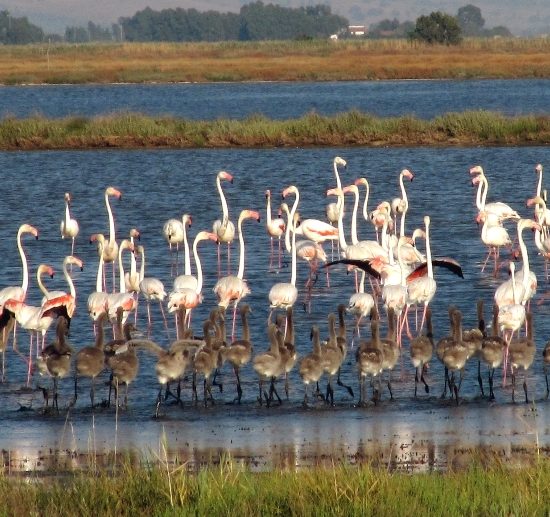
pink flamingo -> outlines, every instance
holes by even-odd
[[[221,170],[217,175],[216,180],[216,184],[219,194],[222,206],[222,220],[216,220],[213,225],[213,233],[217,234],[218,242],[219,243],[223,242],[228,244],[228,255],[227,259],[228,263],[228,275],[230,272],[230,247],[235,235],[235,226],[229,219],[229,215],[227,202],[221,186],[221,180],[225,180],[233,183],[233,176],[229,173]],[[221,273],[221,263],[220,250],[218,247],[218,277]]]
[[[176,249],[176,255],[175,264],[172,259],[171,270],[173,276],[175,270],[176,276],[178,273],[178,264],[179,244],[183,242],[184,238],[184,229],[182,221],[174,218],[171,218],[164,223],[163,228],[163,237],[168,241],[171,256],[173,256],[173,245]]]
[[[60,225],[61,239],[69,238],[72,240],[71,255],[74,255],[74,251],[75,239],[79,232],[79,226],[77,220],[71,217],[70,210],[70,206],[72,199],[70,193],[66,192],[64,195],[65,205],[65,218],[61,221]]]
[[[267,203],[266,211],[267,215],[266,229],[268,234],[270,237],[271,245],[270,262],[269,269],[272,269],[273,258],[274,252],[273,239],[278,238],[278,269],[281,269],[281,238],[285,232],[285,225],[284,220],[280,217],[272,219],[271,212],[271,194],[270,190],[266,190],[265,194]]]
[[[122,197],[122,192],[111,186],[106,188],[104,196],[109,222],[109,238],[105,241],[102,252],[103,254],[104,264],[112,263],[113,267],[113,285],[113,293],[115,290],[115,264],[118,254],[118,244],[116,240],[115,229],[115,223],[113,213],[110,205],[109,198],[111,196],[115,197],[120,200]]]
[[[154,277],[145,277],[145,254],[144,247],[140,245],[141,246],[137,246],[137,251],[140,255],[141,259],[139,278],[140,278],[139,287],[139,291],[145,299],[147,304],[148,325],[148,329],[152,328],[150,308],[150,301],[158,301],[161,312],[163,318],[166,331],[168,331],[167,323],[162,304],[167,294],[161,280]],[[137,313],[137,306],[136,308],[136,315]]]
[[[243,279],[244,274],[245,256],[245,245],[242,230],[243,221],[247,219],[254,219],[260,222],[260,215],[257,211],[247,210],[242,210],[238,220],[238,230],[240,246],[240,252],[239,267],[237,275],[230,275],[222,278],[218,281],[213,289],[218,298],[218,305],[226,309],[230,303],[234,304],[232,331],[232,340],[234,340],[235,332],[235,323],[237,306],[241,299],[250,293],[246,280]]]
[[[99,264],[96,279],[96,290],[89,295],[87,301],[87,310],[94,323],[94,332],[95,330],[95,322],[97,322],[101,315],[107,312],[107,307],[108,293],[103,290],[103,284],[104,286],[103,277],[104,266],[103,257],[103,249],[105,238],[103,234],[95,234],[91,236],[90,241],[92,242],[97,240],[98,246]]]
[[[203,276],[201,262],[198,253],[198,243],[204,240],[211,240],[218,243],[217,235],[206,231],[201,231],[196,236],[193,245],[193,252],[197,269],[197,282],[195,287],[184,287],[174,291],[169,295],[168,308],[169,313],[175,312],[181,308],[185,309],[186,313],[184,321],[184,328],[190,328],[191,311],[201,303],[203,299],[202,292]]]

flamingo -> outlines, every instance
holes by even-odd
[[[58,316],[62,315],[67,319],[67,323],[70,327],[70,322],[76,308],[76,291],[74,283],[68,270],[68,265],[75,265],[83,271],[83,263],[81,259],[71,255],[64,258],[63,267],[64,276],[69,286],[69,293],[62,291],[53,291],[49,293],[49,298],[43,299],[40,317],[55,315]]]
[[[271,245],[270,262],[269,269],[272,269],[274,251],[273,246],[273,240],[275,236],[278,240],[279,247],[278,262],[278,269],[281,269],[281,238],[285,232],[285,224],[283,219],[279,217],[272,219],[271,212],[271,194],[270,190],[266,190],[265,194],[267,203],[267,209],[266,207],[267,217],[266,228],[267,232],[270,237]]]
[[[305,286],[309,291],[312,285],[314,277],[317,271],[319,261],[323,262],[327,262],[327,257],[323,249],[319,244],[307,239],[302,239],[296,242],[296,256],[301,259],[307,262],[309,267],[309,276]],[[293,212],[289,211],[287,203],[281,203],[281,210],[286,214],[287,218],[285,233],[285,247],[289,254],[292,250],[290,235],[291,229],[294,233],[294,229],[299,216],[296,212],[295,206],[293,204]]]
[[[273,310],[279,308],[286,310],[294,305],[298,296],[298,290],[296,287],[296,277],[297,273],[296,262],[296,237],[295,228],[293,228],[292,235],[292,261],[291,278],[290,283],[284,283],[282,282],[274,284],[271,288],[268,296],[271,310],[268,320],[271,321],[271,315]],[[286,327],[285,329],[285,338],[286,336]]]
[[[139,293],[140,290],[139,285],[141,279],[138,271],[137,270],[137,263],[135,253],[130,253],[130,272],[125,272],[124,279],[125,277],[126,292]],[[131,243],[135,246],[135,239],[140,240],[140,231],[134,228],[130,230],[129,239]]]
[[[124,250],[129,250],[133,253],[135,251],[134,246],[129,239],[124,239],[121,243],[118,249],[119,277],[119,293],[114,292],[108,295],[107,300],[107,307],[110,321],[114,325],[117,319],[117,309],[122,306],[123,312],[123,316],[122,323],[124,324],[130,312],[135,311],[137,302],[134,293],[126,292],[126,288],[124,274],[124,268],[122,258],[122,254]]]
[[[74,251],[75,239],[79,232],[79,226],[77,220],[71,217],[70,212],[70,205],[72,199],[70,193],[66,192],[64,195],[65,205],[65,218],[61,221],[60,225],[61,239],[69,238],[72,240],[71,255],[74,255]]]
[[[364,290],[366,272],[362,270],[361,274],[361,278],[359,286],[359,291],[350,297],[347,310],[350,313],[356,316],[356,323],[353,334],[352,341],[352,347],[353,347],[354,340],[356,333],[360,339],[360,331],[360,324],[363,317],[369,315],[375,303],[373,296],[369,293],[365,293]]]
[[[141,258],[141,262],[139,276],[140,279],[139,284],[139,291],[144,297],[147,303],[148,329],[152,328],[150,308],[150,301],[158,301],[166,330],[168,331],[166,319],[162,305],[163,302],[167,294],[161,280],[154,277],[145,277],[145,252],[143,246],[140,245],[136,248]],[[136,314],[137,312],[137,306],[136,308]]]
[[[550,237],[545,234],[545,232],[537,229],[535,232],[535,243],[540,255],[544,258],[545,272],[545,278],[548,279],[548,260],[550,260]],[[542,229],[545,225],[546,219],[546,204],[541,196],[537,196],[527,200],[527,206],[536,205],[535,212],[535,220],[540,224]]]
[[[197,278],[191,274],[191,269],[190,250],[187,235],[187,227],[190,227],[192,223],[192,216],[188,214],[183,214],[182,218],[184,253],[184,275],[178,275],[174,280],[173,287],[173,291],[185,288],[196,290],[197,284]]]
[[[87,307],[88,313],[94,323],[94,331],[95,329],[95,324],[101,315],[107,312],[107,304],[108,294],[103,289],[103,269],[104,265],[103,258],[103,249],[105,238],[103,234],[92,234],[90,241],[98,241],[98,253],[100,257],[96,279],[96,290],[89,295],[87,301]]]
[[[113,293],[115,290],[115,261],[118,255],[118,244],[116,240],[115,229],[115,223],[113,213],[110,205],[109,198],[111,196],[115,197],[120,200],[122,196],[121,192],[112,186],[106,188],[104,196],[109,222],[109,238],[105,243],[102,250],[104,262],[104,264],[111,263],[113,264]]]
[[[535,293],[537,288],[537,278],[533,271],[530,270],[528,252],[523,237],[523,230],[529,228],[541,231],[541,226],[533,220],[527,219],[520,219],[517,224],[517,233],[519,245],[523,263],[521,270],[515,276],[518,284],[514,286],[511,278],[499,286],[495,292],[494,299],[499,308],[505,305],[516,304],[513,293],[515,288],[517,294],[518,303],[525,305],[532,297]]]
[[[254,219],[260,222],[260,215],[257,211],[249,210],[242,210],[238,220],[238,230],[240,246],[240,251],[239,266],[237,275],[229,275],[218,280],[213,290],[218,298],[218,305],[226,309],[230,303],[234,304],[232,331],[232,342],[234,339],[236,314],[237,306],[241,299],[250,293],[246,280],[243,279],[244,274],[245,256],[245,244],[242,231],[242,225],[245,219]]]
[[[408,311],[411,305],[424,304],[424,308],[420,328],[417,332],[421,332],[425,322],[427,309],[429,304],[433,298],[437,288],[437,284],[434,278],[431,251],[429,235],[430,217],[424,216],[426,251],[427,275],[420,277],[413,278],[407,285],[407,301],[402,323],[406,321],[407,335],[412,340],[408,320]]]
[[[222,220],[216,220],[213,225],[213,233],[217,234],[218,242],[219,243],[223,242],[228,244],[228,275],[230,272],[230,247],[235,235],[235,226],[229,219],[229,215],[227,202],[221,186],[221,180],[225,180],[233,183],[233,176],[229,173],[225,171],[220,171],[217,175],[216,180],[216,184],[219,194],[222,206]],[[221,263],[220,250],[218,247],[218,277],[221,273]]]
[[[340,198],[336,203],[329,203],[326,207],[326,212],[327,218],[331,225],[337,224],[339,215],[342,210],[341,202]],[[333,161],[333,168],[336,181],[337,188],[341,189],[342,187],[338,169],[338,165],[345,167],[347,166],[347,162],[342,157],[336,156]]]
[[[471,167],[469,171],[471,175],[475,174],[479,175],[472,180],[473,185],[478,185],[478,188],[476,198],[476,205],[479,212],[484,212],[497,215],[501,220],[510,219],[518,219],[520,218],[519,214],[508,205],[502,202],[498,202],[486,203],[487,196],[489,187],[487,178],[484,173],[483,168],[479,165]]]
[[[163,236],[168,242],[171,255],[172,255],[173,251],[174,244],[176,248],[176,253],[175,267],[174,269],[174,264],[173,260],[171,266],[172,272],[175,270],[177,275],[178,269],[178,262],[179,244],[184,241],[184,223],[178,219],[172,218],[164,222],[163,229]]]
[[[404,185],[403,179],[406,177],[412,182],[414,178],[414,173],[407,169],[402,169],[399,176],[399,184],[401,192],[401,198],[394,198],[391,203],[392,212],[393,212],[396,218],[399,213],[401,215],[400,226],[400,236],[404,236],[405,232],[404,228],[405,220],[405,215],[408,210],[408,199]]]
[[[363,177],[362,177],[355,180],[354,184],[359,187],[360,185],[364,185],[366,189],[365,198],[363,204],[362,210],[365,221],[369,221],[368,207],[368,203],[370,191],[370,187],[367,179]]]
[[[476,219],[477,222],[483,222],[483,225],[481,233],[481,238],[484,244],[489,247],[489,251],[485,260],[482,266],[481,272],[483,272],[492,253],[494,257],[494,276],[496,277],[498,269],[499,248],[504,246],[508,247],[512,247],[512,242],[506,229],[499,224],[491,224],[491,220],[487,212],[481,210]]]
[[[168,309],[169,313],[174,312],[181,308],[186,309],[186,315],[184,323],[184,327],[189,327],[189,322],[191,315],[191,310],[198,306],[203,301],[202,290],[203,278],[201,262],[198,253],[198,243],[204,240],[210,240],[217,242],[218,239],[216,234],[205,231],[201,231],[196,236],[193,245],[193,252],[197,269],[197,284],[195,288],[186,287],[170,293],[168,304]]]

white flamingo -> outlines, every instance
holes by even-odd
[[[270,237],[271,246],[270,251],[270,262],[269,269],[272,270],[274,250],[273,239],[278,238],[278,269],[281,269],[281,238],[285,232],[285,223],[283,219],[279,217],[277,218],[272,218],[271,211],[271,194],[270,190],[266,190],[265,194],[267,203],[266,212],[267,217],[266,226],[267,232]]]
[[[96,241],[98,242],[98,248],[99,262],[96,280],[96,291],[89,294],[87,301],[87,307],[88,313],[94,323],[94,330],[95,328],[95,323],[101,315],[107,312],[107,305],[108,293],[103,290],[104,283],[103,280],[104,265],[103,258],[103,248],[105,240],[104,234],[93,234],[90,239],[91,242]]]
[[[70,205],[72,199],[70,193],[66,192],[64,195],[65,205],[65,216],[60,225],[61,238],[63,239],[67,238],[72,240],[71,255],[74,255],[74,251],[75,239],[79,232],[79,226],[77,220],[71,217],[70,210]]]
[[[478,174],[472,181],[473,185],[478,185],[478,188],[476,198],[476,205],[479,212],[486,212],[492,214],[494,214],[503,220],[511,218],[516,219],[520,218],[519,214],[508,205],[502,202],[498,202],[486,203],[487,196],[489,188],[488,180],[484,173],[483,169],[479,164],[469,169],[470,174],[473,175]]]
[[[257,211],[249,210],[242,210],[238,220],[238,231],[240,247],[240,251],[239,266],[237,275],[229,275],[220,279],[216,284],[213,289],[218,299],[218,305],[226,309],[232,302],[234,305],[232,331],[232,339],[234,341],[236,313],[237,306],[241,299],[251,292],[244,277],[245,255],[245,244],[243,236],[242,227],[243,221],[247,219],[254,219],[260,222],[260,215]]]
[[[134,293],[126,292],[126,288],[124,274],[124,269],[122,257],[123,251],[128,250],[133,253],[136,251],[130,240],[126,239],[121,242],[118,251],[119,277],[119,292],[109,294],[107,300],[107,307],[110,321],[114,326],[117,321],[117,310],[120,306],[123,309],[122,322],[124,324],[129,314],[136,309],[136,298]]]
[[[481,233],[481,238],[483,242],[489,249],[487,256],[482,266],[481,272],[483,272],[492,253],[494,257],[494,275],[497,276],[498,267],[499,251],[500,247],[511,247],[512,243],[507,230],[501,224],[491,224],[492,219],[489,216],[487,212],[481,210],[476,219],[477,222],[483,222],[483,225]]]
[[[356,317],[356,324],[353,333],[352,344],[353,347],[354,339],[356,334],[360,339],[360,325],[362,318],[370,315],[371,311],[375,304],[375,301],[373,297],[370,293],[365,293],[364,287],[366,274],[365,271],[361,271],[361,279],[359,285],[359,290],[350,297],[347,309],[348,312]]]
[[[187,228],[191,226],[192,222],[192,216],[188,214],[183,214],[182,219],[184,254],[184,274],[178,276],[174,279],[173,286],[173,291],[186,288],[196,290],[197,284],[197,278],[191,274],[191,268],[190,249],[187,234]]]
[[[150,301],[158,301],[166,330],[168,330],[164,310],[162,304],[167,294],[161,280],[154,277],[145,277],[145,252],[143,246],[139,245],[136,249],[140,256],[141,260],[139,276],[139,291],[145,299],[147,304],[148,328],[151,329],[152,325],[150,307]]]
[[[221,180],[225,180],[233,183],[233,176],[229,173],[225,171],[220,171],[217,175],[216,180],[216,184],[219,194],[222,206],[222,220],[216,220],[213,225],[213,231],[217,236],[219,244],[223,242],[228,244],[228,255],[227,259],[228,263],[228,275],[230,271],[230,247],[235,235],[235,226],[229,219],[228,205],[223,191],[221,185]],[[221,273],[221,263],[220,248],[218,248],[218,277]]]
[[[401,198],[394,198],[391,203],[392,212],[393,212],[396,219],[398,214],[402,215],[401,216],[400,225],[400,236],[405,236],[404,224],[405,226],[405,215],[409,207],[407,194],[404,185],[403,179],[406,177],[412,182],[414,178],[414,174],[408,169],[402,169],[399,176],[399,184],[401,192]]]
[[[186,312],[184,323],[184,328],[188,328],[191,316],[191,311],[201,303],[203,299],[202,292],[203,277],[201,261],[198,252],[198,246],[199,242],[210,239],[216,243],[218,238],[216,234],[204,231],[200,231],[195,237],[193,245],[193,252],[197,270],[197,282],[195,287],[184,287],[169,293],[168,309],[170,313],[178,311],[182,307]]]
[[[326,212],[327,218],[331,225],[337,225],[339,215],[342,209],[341,205],[341,201],[339,198],[336,203],[329,203],[326,207]],[[338,166],[347,167],[347,162],[342,157],[336,156],[333,161],[333,168],[336,181],[336,188],[342,189],[342,186],[338,170]]]
[[[119,190],[111,186],[106,188],[104,196],[109,222],[109,238],[106,240],[102,249],[104,264],[112,263],[113,267],[112,274],[113,283],[112,284],[114,293],[115,290],[115,264],[118,254],[118,244],[116,240],[116,231],[114,218],[109,199],[110,196],[118,198],[116,199],[121,199],[122,195]]]
[[[176,254],[175,263],[172,259],[171,268],[171,272],[177,274],[178,272],[178,266],[179,244],[183,242],[184,238],[184,227],[181,220],[175,218],[171,218],[165,222],[163,226],[163,235],[169,245],[170,254],[173,255],[173,245],[176,249]]]

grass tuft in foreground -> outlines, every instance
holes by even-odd
[[[509,117],[486,111],[472,111],[461,113],[449,113],[431,120],[424,120],[409,116],[381,118],[357,111],[351,111],[332,116],[322,116],[314,112],[297,119],[283,120],[272,120],[260,115],[253,115],[243,120],[221,119],[210,121],[198,121],[168,117],[152,117],[134,113],[117,114],[92,118],[76,117],[53,119],[34,117],[24,119],[6,118],[0,121],[0,150],[80,149],[112,147],[117,148],[146,148],[159,147],[182,148],[274,147],[297,146],[343,146],[466,145],[541,145],[550,143],[550,115]]]
[[[196,474],[189,473],[183,468],[121,466],[114,474],[78,474],[73,477],[26,480],[5,477],[0,479],[1,508],[13,515],[174,515],[421,515],[545,515],[550,505],[550,460],[540,460],[531,466],[516,469],[504,466],[496,460],[488,468],[477,462],[465,471],[419,474],[394,473],[370,466],[303,469],[297,472],[281,471],[254,473],[241,469],[229,460],[219,467],[211,467]]]

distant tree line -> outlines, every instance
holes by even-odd
[[[64,36],[46,33],[39,27],[30,23],[26,17],[17,18],[10,15],[8,11],[0,11],[0,44],[22,44],[48,41],[65,41],[75,43],[94,41],[173,41],[177,42],[237,40],[244,41],[325,38],[335,33],[342,37],[351,36],[347,31],[349,22],[346,18],[332,14],[329,6],[323,5],[289,8],[257,1],[241,7],[239,14],[178,8],[156,11],[148,7],[130,17],[124,17],[110,27],[103,27],[90,21],[86,26],[72,26],[66,28]],[[458,9],[457,15],[453,16],[439,11],[418,18],[416,22],[385,19],[370,26],[365,36],[370,39],[383,38],[406,38],[441,44],[457,44],[465,37],[512,37],[511,31],[502,26],[487,29],[480,9],[471,3]]]
[[[307,38],[328,38],[330,35],[346,29],[349,23],[345,18],[332,14],[330,7],[322,5],[293,8],[287,8],[259,1],[242,6],[238,14],[213,11],[200,12],[195,9],[184,9],[180,8],[157,11],[147,8],[138,12],[132,18],[122,18],[118,21],[122,27],[126,41],[213,41],[236,40],[245,41],[294,39]]]

